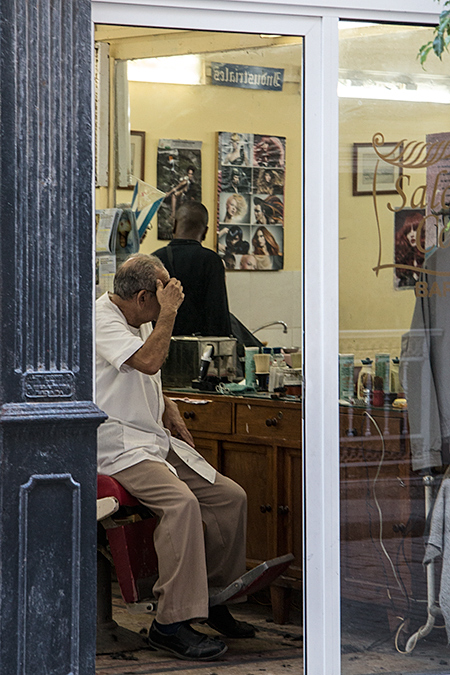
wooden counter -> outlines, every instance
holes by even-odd
[[[341,573],[343,598],[382,605],[394,615],[404,611],[411,599],[425,598],[424,577],[421,561],[423,553],[424,499],[421,477],[411,471],[407,411],[388,408],[340,407],[340,416],[341,526]],[[248,520],[247,563],[250,568],[263,561],[292,551],[296,559],[288,572],[271,590],[274,619],[281,624],[288,620],[289,609],[289,588],[301,588],[302,570],[302,491],[301,402],[198,393],[166,391],[174,399],[187,398],[208,401],[200,405],[178,400],[178,405],[195,440],[197,449],[215,467],[241,485],[248,494]]]
[[[288,572],[271,589],[274,620],[278,623],[287,622],[289,609],[289,588],[301,588],[302,566],[302,513],[301,402],[218,395],[203,392],[188,394],[175,391],[165,391],[166,395],[176,400],[180,410],[195,440],[197,450],[217,469],[240,484],[247,491],[248,505],[247,563],[250,568],[264,561],[291,552],[296,557]],[[207,401],[201,404],[185,402],[184,398]]]

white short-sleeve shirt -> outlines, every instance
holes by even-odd
[[[160,371],[154,375],[146,375],[124,363],[141,347],[152,331],[151,323],[135,328],[129,325],[120,309],[110,299],[107,292],[96,301],[96,403],[108,415],[108,419],[98,428],[98,473],[112,475],[145,459],[166,463],[172,471],[177,472],[166,460],[170,446],[184,462],[210,482],[214,482],[216,473],[214,468],[205,461],[203,457],[186,443],[171,436],[169,431],[163,427],[162,417],[164,409]]]

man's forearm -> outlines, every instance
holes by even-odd
[[[125,363],[145,374],[153,375],[159,371],[168,353],[173,327],[179,306],[183,303],[184,296],[181,284],[177,279],[172,278],[163,285],[163,281],[159,277],[156,281],[156,301],[159,305],[159,313],[151,312],[149,316],[157,317],[156,325],[153,331],[141,347]],[[149,302],[149,298],[144,297],[148,291],[143,290],[138,298],[141,303]],[[152,308],[151,304],[146,307]]]
[[[177,311],[172,308],[162,308],[154,329],[141,348],[126,361],[128,365],[148,375],[152,375],[159,371],[165,360],[168,354],[172,333]]]

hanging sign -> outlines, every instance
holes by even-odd
[[[236,64],[231,64],[215,62],[211,62],[211,85],[263,90],[278,91],[282,91],[284,73],[284,69],[252,66]]]

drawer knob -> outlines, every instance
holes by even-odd
[[[270,513],[272,510],[272,508],[270,504],[266,504],[268,505],[261,505],[260,508],[261,513]]]
[[[184,414],[184,418],[187,419],[194,419],[195,417],[195,413],[192,411],[185,411]]]
[[[275,418],[270,418],[266,419],[266,422],[265,422],[268,427],[274,426],[275,427],[277,426],[278,420]]]
[[[394,533],[399,533],[404,534],[406,530],[406,526],[402,523],[398,523],[400,524],[394,524],[392,527]]]
[[[278,508],[278,512],[280,515],[284,515],[288,514],[290,510],[288,505],[279,505]]]

